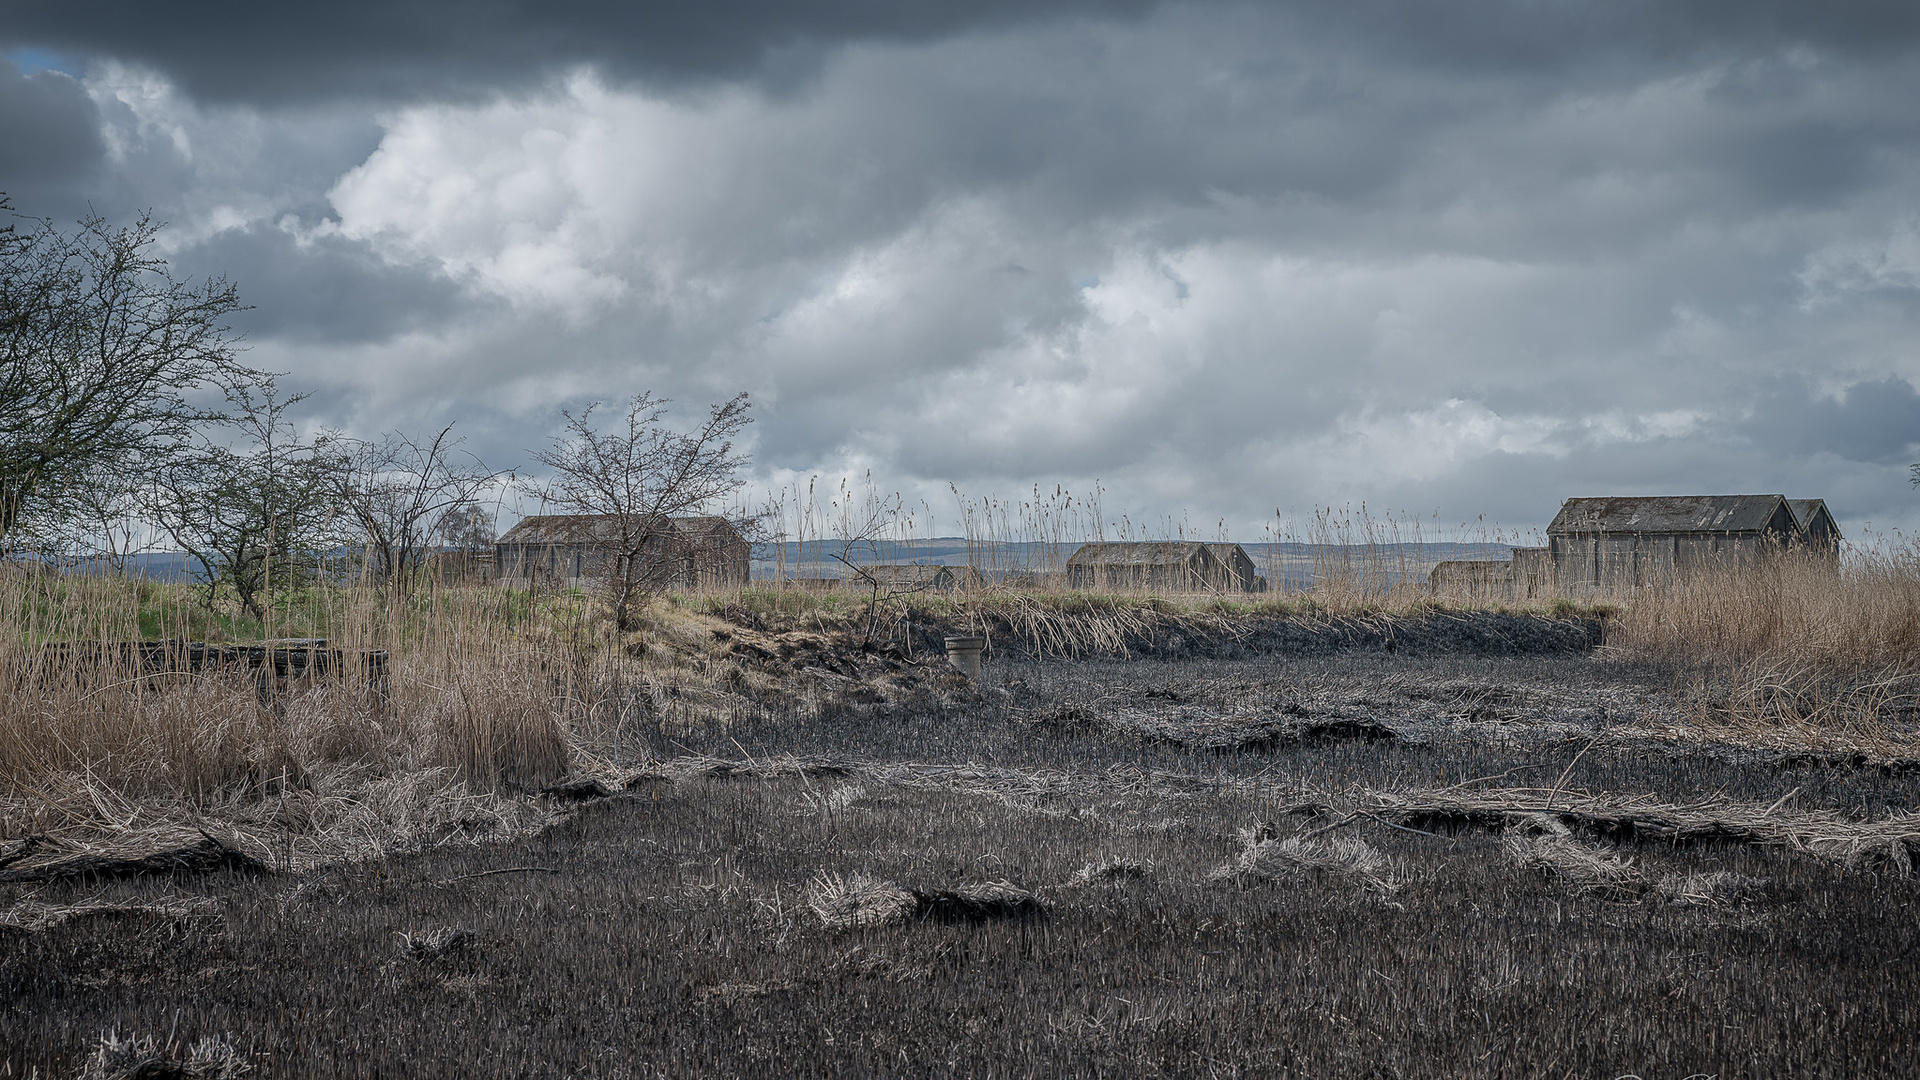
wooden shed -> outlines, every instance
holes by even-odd
[[[925,564],[877,564],[858,567],[858,572],[878,584],[883,592],[911,593],[918,592],[948,592],[977,589],[982,583],[980,576],[972,567]],[[868,587],[868,581],[856,576],[845,579],[848,587]]]
[[[1547,530],[1549,559],[1556,588],[1568,592],[1620,593],[1670,580],[1693,570],[1721,566],[1781,551],[1805,538],[1798,518],[1783,495],[1740,495],[1577,498],[1567,500]]]
[[[1553,581],[1549,549],[1545,547],[1517,547],[1512,550],[1510,565],[1510,581],[1512,598],[1518,600],[1540,599],[1552,595]]]
[[[1472,602],[1507,599],[1513,595],[1512,561],[1508,560],[1450,560],[1437,563],[1429,574],[1430,587],[1437,597]]]
[[[1822,499],[1788,499],[1788,505],[1793,512],[1801,532],[1801,542],[1811,548],[1837,560],[1839,544],[1842,538],[1835,520]]]
[[[1067,584],[1070,589],[1087,590],[1133,589],[1175,592],[1259,592],[1263,582],[1251,557],[1238,544],[1189,541],[1162,541],[1158,542],[1099,542],[1082,545],[1067,561]]]
[[[611,540],[617,536],[617,519],[611,516],[579,515],[538,515],[524,518],[496,542],[494,564],[498,580],[504,584],[526,584],[541,578],[571,585],[588,585],[611,576],[606,561]],[[750,580],[751,546],[732,523],[718,516],[668,518],[648,541],[642,557],[655,563],[648,573],[665,589],[740,585]]]

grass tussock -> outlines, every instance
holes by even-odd
[[[208,1036],[185,1045],[176,1044],[171,1038],[164,1041],[152,1035],[121,1037],[116,1031],[105,1034],[75,1080],[227,1080],[253,1071],[244,1053],[222,1036]]]
[[[844,876],[824,871],[817,873],[808,885],[808,904],[827,929],[848,929],[898,925],[917,920],[945,923],[977,923],[1044,915],[1044,905],[1032,892],[1006,881],[991,881],[933,890],[912,889],[859,873]]]
[[[1502,842],[1510,859],[1523,869],[1539,872],[1565,882],[1578,890],[1597,893],[1630,895],[1638,891],[1644,883],[1642,873],[1633,866],[1632,859],[1618,855],[1608,848],[1579,841],[1561,833],[1550,832],[1543,835],[1511,835]]]
[[[1733,906],[1758,898],[1768,885],[1767,879],[1725,870],[1716,870],[1665,875],[1655,883],[1654,892],[1661,899],[1671,904],[1701,907],[1716,907]]]
[[[189,670],[156,667],[136,653],[88,644],[174,638],[210,629],[181,614],[194,608],[184,589],[121,579],[16,575],[0,580],[0,638],[0,837],[48,840],[43,850],[4,871],[52,873],[57,859],[134,865],[144,858],[194,861],[203,853],[177,851],[176,838],[216,835],[240,857],[277,870],[381,855],[427,844],[503,838],[551,822],[555,813],[538,794],[560,783],[678,688],[711,689],[715,678],[696,669],[704,658],[684,646],[690,616],[655,635],[660,645],[636,657],[575,597],[534,597],[492,589],[431,590],[398,607],[363,589],[339,589],[255,630],[268,639],[287,634],[322,636],[350,660],[343,671],[296,679],[244,664]],[[375,649],[386,657],[382,674],[359,661]]]
[[[213,897],[180,895],[160,897],[138,902],[93,899],[70,903],[50,903],[36,899],[23,899],[0,913],[0,929],[24,933],[37,933],[78,920],[98,918],[147,918],[171,922],[185,922],[195,920],[215,920],[220,918],[221,901]]]
[[[1256,826],[1241,832],[1242,849],[1231,862],[1214,870],[1210,876],[1215,881],[1251,882],[1284,880],[1306,873],[1329,873],[1341,876],[1366,890],[1384,896],[1396,892],[1404,883],[1403,867],[1363,840],[1349,835],[1322,835],[1274,836],[1268,827]]]

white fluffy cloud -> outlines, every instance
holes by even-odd
[[[881,483],[917,497],[1102,481],[1110,508],[1255,524],[1279,508],[1352,501],[1539,525],[1566,495],[1659,490],[1776,490],[1834,498],[1844,517],[1910,521],[1900,431],[1920,413],[1895,391],[1869,411],[1846,388],[1920,382],[1920,208],[1910,64],[1839,60],[1802,47],[1552,75],[1427,69],[1287,35],[1258,12],[1173,9],[1134,23],[1063,22],[916,44],[846,46],[797,87],[716,84],[672,94],[615,84],[585,67],[535,92],[391,107],[370,119],[342,106],[298,112],[202,111],[157,77],[113,66],[88,76],[119,169],[167,176],[186,249],[224,235],[284,239],[284,259],[356,259],[339,280],[388,282],[358,304],[416,289],[423,299],[329,336],[324,318],[255,336],[259,353],[319,389],[333,421],[372,427],[465,417],[496,460],[540,441],[559,406],[651,388],[695,404],[746,388],[759,401],[758,454],[769,478],[872,467]],[[1830,402],[1830,437],[1769,438],[1767,423],[1793,397]],[[305,303],[291,282],[276,301]]]

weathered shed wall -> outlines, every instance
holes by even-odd
[[[1549,549],[1545,547],[1524,547],[1513,549],[1511,557],[1510,584],[1513,599],[1520,600],[1544,599],[1553,595],[1553,577]]]
[[[1511,561],[1469,560],[1454,560],[1437,563],[1429,574],[1430,586],[1437,597],[1468,602],[1484,602],[1508,599],[1513,594]]]
[[[1254,562],[1238,544],[1174,541],[1166,542],[1096,542],[1082,545],[1066,562],[1068,588],[1090,590],[1135,590],[1177,592],[1256,592],[1261,585]]]
[[[582,516],[540,516],[525,518],[496,543],[494,564],[502,582],[553,581],[581,587],[610,577],[617,567],[609,564],[606,533],[613,527],[611,519]],[[698,517],[670,519],[665,528],[649,539],[641,557],[653,564],[649,572],[665,588],[729,586],[747,583],[751,572],[751,545],[725,519]]]

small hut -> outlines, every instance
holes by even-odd
[[[977,589],[981,583],[980,575],[970,567],[921,564],[876,564],[857,567],[857,575],[846,580],[847,587],[870,587],[869,582],[877,584],[883,593],[951,592]]]
[[[590,515],[536,515],[521,520],[495,543],[494,569],[501,584],[526,583],[543,579],[571,585],[586,585],[612,576],[607,560],[618,531],[617,517]],[[642,558],[654,564],[647,575],[665,588],[740,585],[750,580],[751,546],[730,522],[717,516],[667,518],[644,546]]]
[[[1436,597],[1472,602],[1508,599],[1513,595],[1512,561],[1468,560],[1450,560],[1437,563],[1429,574],[1430,586]]]
[[[431,553],[424,561],[423,571],[430,580],[453,585],[477,585],[489,583],[494,579],[495,552],[491,550],[478,551],[468,550],[444,550]]]
[[[1511,554],[1509,578],[1512,598],[1518,600],[1529,600],[1546,598],[1552,594],[1553,584],[1552,567],[1547,547],[1515,547]]]
[[[1082,545],[1067,561],[1067,587],[1078,590],[1104,590],[1117,589],[1180,592],[1256,592],[1262,586],[1253,561],[1239,544],[1186,541],[1099,542]]]

